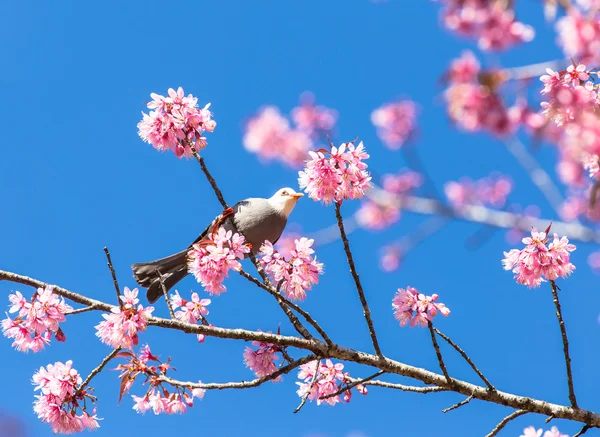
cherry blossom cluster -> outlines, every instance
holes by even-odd
[[[543,429],[537,429],[532,426],[529,426],[523,430],[523,434],[519,437],[542,437]],[[555,425],[550,430],[546,430],[543,434],[543,437],[569,437],[569,435],[561,433]]]
[[[129,392],[135,381],[140,376],[145,378],[144,385],[148,385],[148,390],[143,396],[131,395],[134,402],[133,409],[138,413],[143,414],[151,409],[156,414],[182,414],[186,412],[188,407],[192,407],[194,403],[193,397],[203,399],[206,390],[199,388],[191,389],[173,385],[171,393],[165,386],[162,378],[166,378],[168,371],[173,368],[170,364],[170,357],[166,362],[162,362],[159,357],[153,354],[149,346],[145,345],[137,355],[132,351],[122,351],[117,356],[128,360],[127,364],[119,364],[116,369],[121,371],[120,377],[121,381],[119,399]]]
[[[449,117],[460,128],[469,132],[486,131],[498,136],[505,136],[515,132],[520,125],[535,133],[542,130],[544,126],[544,116],[528,108],[525,100],[519,100],[511,107],[507,107],[499,91],[499,87],[505,79],[501,71],[482,71],[479,63],[474,55],[467,50],[457,59],[453,60],[450,67],[445,76],[449,86],[444,93]]]
[[[102,342],[115,348],[131,348],[138,345],[139,340],[138,333],[146,330],[148,320],[151,316],[154,309],[152,306],[144,307],[139,303],[137,288],[131,290],[126,286],[123,293],[120,297],[122,305],[119,307],[113,307],[110,314],[103,314],[104,321],[100,322],[96,327],[96,335]]]
[[[586,12],[579,9],[573,5],[567,9],[565,16],[559,19],[556,24],[556,29],[558,33],[558,42],[568,56],[579,61],[592,64],[597,64],[600,60],[600,12],[597,0],[579,0],[578,2],[581,9],[590,9],[590,12]]]
[[[416,129],[416,119],[418,112],[418,108],[415,102],[408,100],[401,100],[396,102],[386,104],[374,110],[371,115],[371,121],[376,126],[378,135],[385,145],[393,150],[399,149],[414,136]]]
[[[516,21],[514,11],[510,6],[510,2],[499,0],[441,0],[444,5],[442,16],[444,25],[449,29],[463,36],[477,39],[479,48],[486,51],[502,51],[518,44],[531,41],[536,33],[532,27]]]
[[[334,110],[315,104],[313,94],[306,93],[301,96],[301,104],[291,111],[291,118],[296,127],[292,127],[290,121],[274,106],[267,106],[263,108],[246,123],[243,141],[245,149],[256,154],[265,161],[278,160],[291,167],[300,167],[308,151],[313,149],[317,141],[333,130],[338,115]]]
[[[175,293],[171,295],[170,300],[172,307],[175,312],[175,316],[177,319],[190,324],[203,323],[207,323],[205,317],[209,312],[207,306],[211,303],[211,299],[200,299],[198,293],[194,292],[191,295],[191,300],[187,301],[181,297],[178,291],[175,291]],[[207,337],[203,334],[197,334],[197,338],[200,343],[204,342]]]
[[[39,369],[32,377],[32,383],[36,386],[34,390],[39,390],[40,394],[35,396],[34,411],[43,423],[48,423],[54,433],[69,434],[100,428],[94,409],[91,416],[86,410],[86,401],[95,402],[95,397],[90,394],[91,388],[80,387],[82,379],[77,370],[72,367],[72,360],[65,363],[58,362]],[[81,413],[77,414],[79,409]]]
[[[450,203],[453,207],[458,208],[468,205],[476,205],[491,206],[495,208],[501,208],[506,204],[507,198],[512,190],[512,181],[506,176],[493,174],[488,177],[473,181],[469,178],[464,178],[459,181],[449,181],[444,186],[445,193]]]
[[[378,200],[367,199],[363,200],[360,208],[356,214],[357,222],[363,227],[373,230],[382,230],[397,222],[400,218],[401,204],[403,197],[411,194],[417,188],[421,186],[423,182],[423,178],[421,174],[408,170],[402,170],[396,174],[387,174],[382,177],[382,187],[385,193],[377,194]]]
[[[223,227],[219,227],[218,231],[211,236],[210,240],[194,244],[188,253],[188,269],[205,289],[208,292],[212,294],[220,294],[226,291],[226,287],[222,284],[230,269],[237,271],[242,267],[238,260],[244,258],[245,254],[249,253],[251,249],[245,242],[244,236],[237,233],[233,234],[232,231],[226,231]]]
[[[427,327],[428,325],[438,313],[448,317],[450,310],[442,303],[437,302],[439,296],[436,294],[429,296],[419,293],[417,289],[407,286],[406,289],[399,288],[392,301],[395,318],[400,322],[400,326],[405,327],[408,323],[412,329],[415,326]]]
[[[319,275],[323,273],[323,264],[317,261],[312,247],[314,240],[303,237],[294,241],[295,247],[290,252],[290,259],[286,260],[280,253],[276,251],[271,243],[267,239],[261,247],[261,254],[259,261],[265,271],[277,285],[287,298],[294,300],[305,300],[307,291],[311,290],[313,285],[317,284],[319,279]]]
[[[367,170],[367,165],[364,161],[369,158],[361,141],[356,147],[353,142],[341,144],[338,148],[330,144],[330,151],[323,149],[309,152],[310,158],[305,164],[304,170],[300,171],[298,180],[300,188],[304,190],[313,200],[322,202],[327,205],[333,202],[340,203],[345,200],[362,198],[371,185],[371,178]]]
[[[255,373],[258,378],[268,376],[277,371],[277,366],[274,362],[280,359],[280,356],[275,354],[280,351],[279,346],[269,343],[257,341],[253,341],[252,344],[256,349],[250,347],[246,347],[243,354],[245,365]],[[280,376],[272,380],[274,382],[279,382],[282,378]]]
[[[213,114],[209,111],[210,103],[198,110],[197,99],[190,94],[186,97],[182,88],[180,86],[176,92],[172,87],[168,91],[168,97],[151,93],[152,101],[146,105],[151,110],[149,114],[142,112],[143,118],[137,125],[139,136],[159,151],[172,150],[179,159],[183,156],[188,157],[192,155],[191,145],[197,150],[205,148],[207,144],[206,138],[202,136],[204,131],[213,132],[217,123],[211,118]]]
[[[298,374],[298,378],[304,381],[295,383],[299,386],[297,393],[301,398],[307,397],[310,401],[316,401],[317,405],[324,403],[330,405],[334,405],[341,402],[340,395],[328,397],[342,389],[344,385],[350,382],[348,372],[343,372],[344,365],[341,363],[334,364],[330,359],[318,362],[318,370],[316,361],[312,361],[301,366]],[[352,395],[351,389],[343,391],[343,401],[350,402]],[[363,384],[359,384],[355,386],[359,393],[365,395],[368,393],[367,389]]]
[[[14,319],[8,317],[2,320],[2,330],[4,335],[10,339],[14,339],[11,345],[21,352],[26,352],[30,350],[37,353],[50,343],[52,332],[57,341],[66,341],[65,335],[59,326],[60,323],[65,321],[65,314],[74,309],[63,301],[65,300],[53,293],[53,288],[48,285],[44,288],[38,288],[30,300],[26,299],[18,290],[9,295],[10,306],[9,313],[18,313]]]
[[[568,277],[576,267],[570,262],[570,253],[577,248],[569,242],[566,236],[559,239],[558,234],[554,234],[554,238],[551,243],[547,235],[551,227],[544,232],[539,232],[536,228],[532,228],[531,237],[526,237],[521,241],[527,246],[521,250],[513,249],[504,253],[503,263],[505,270],[512,270],[518,283],[526,285],[530,288],[537,287],[547,280],[554,280],[560,277]]]

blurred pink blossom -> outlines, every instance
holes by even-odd
[[[395,102],[386,104],[374,110],[371,115],[371,121],[376,126],[378,135],[385,145],[393,150],[399,149],[412,138],[416,130],[416,120],[418,109],[416,104],[410,100],[402,100]]]
[[[559,19],[556,24],[556,28],[558,33],[558,43],[563,49],[566,55],[585,63],[596,64],[600,61],[600,14],[596,11],[586,15],[574,7],[569,7],[565,16]]]
[[[300,105],[292,109],[291,113],[291,117],[298,129],[306,132],[310,135],[323,135],[328,133],[334,128],[338,115],[336,111],[320,105],[315,105],[315,95],[309,92],[305,92],[300,97]]]

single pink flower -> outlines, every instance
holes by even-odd
[[[257,349],[246,347],[243,354],[245,365],[251,369],[259,378],[271,375],[273,373],[277,370],[277,366],[274,362],[280,358],[276,353],[279,351],[277,346],[269,343],[254,341],[252,343]],[[273,382],[278,382],[282,380],[280,376],[273,380]]]

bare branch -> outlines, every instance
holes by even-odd
[[[491,390],[495,390],[495,388],[487,379],[463,350],[447,336],[438,329],[437,328],[433,328],[437,334],[453,347],[456,351],[460,353],[465,360],[477,374],[488,387]]]
[[[520,416],[528,413],[528,411],[522,410],[517,410],[504,418],[501,422],[500,421],[493,430],[488,434],[484,437],[493,437],[497,435],[510,421]]]
[[[314,355],[310,355],[294,361],[269,375],[249,381],[221,383],[199,383],[180,381],[160,375],[159,380],[172,385],[191,389],[198,388],[209,390],[240,389],[245,389],[259,386],[266,382],[276,379],[280,376],[289,372],[302,365],[318,358]]]
[[[81,308],[70,311],[65,313],[65,316],[72,315],[74,315],[87,312],[90,311],[97,310],[98,308],[94,306],[88,306]]]
[[[159,271],[159,280],[165,300],[169,311],[169,313],[172,319],[176,319],[176,318],[172,305],[171,301],[169,297],[168,292],[164,283],[164,277]]]
[[[552,280],[550,282],[554,302],[556,309],[556,314],[559,324],[561,332],[563,345],[563,349],[566,367],[569,396],[572,408],[578,408],[574,388],[571,366],[571,359],[569,353],[569,344],[567,336],[565,324],[562,315],[561,306],[559,300],[556,283]]]
[[[434,330],[431,321],[428,321],[428,327],[432,341],[433,346],[438,360],[439,365],[449,384],[452,384],[452,380],[448,373],[446,366],[443,360],[442,354],[436,339]]]
[[[469,397],[462,401],[453,405],[452,406],[442,410],[443,413],[446,413],[455,409],[459,408],[464,405],[468,404],[473,398],[473,396],[469,396]]]
[[[193,155],[199,163],[203,172],[210,184],[216,196],[224,209],[228,209],[229,207],[224,198],[224,197],[215,180],[210,173],[203,159],[198,153],[193,146],[190,145],[191,150]]]
[[[316,363],[313,377],[310,384],[309,389],[306,393],[302,398],[301,402],[298,407],[294,410],[294,414],[298,413],[302,408],[305,404],[316,382],[318,377],[320,364],[320,360],[317,360]]]
[[[256,278],[241,269],[239,272],[242,276],[259,287],[263,289],[276,297],[278,297],[288,306],[294,310],[301,315],[308,323],[314,327],[316,331],[320,334],[325,342],[332,345],[332,342],[326,333],[316,321],[312,317],[309,313],[304,310],[299,306],[289,300],[275,289],[271,286],[266,285],[262,283]]]
[[[341,215],[341,208],[339,203],[335,201],[335,207],[336,217],[345,252],[352,276],[354,280],[361,304],[363,308],[363,314],[366,320],[376,355],[383,356],[381,352],[375,330],[370,311],[354,262],[348,239],[344,228],[343,219]]]
[[[345,385],[335,392],[319,398],[322,400],[337,396],[353,388],[358,385],[364,384],[373,379],[384,374],[384,371],[381,370],[363,379],[357,378],[348,378],[352,383]]]
[[[572,436],[573,437],[579,437],[586,433],[588,430],[592,428],[592,427],[588,425],[584,425],[577,433]]]
[[[77,392],[83,391],[86,387],[97,374],[99,374],[108,363],[111,360],[117,355],[121,348],[116,348],[104,358],[100,364],[90,372],[90,373],[82,383],[77,390]]]
[[[105,245],[104,250],[107,259],[107,263],[111,274],[116,292],[117,298],[117,303],[122,309],[123,305],[123,304],[120,297],[121,295],[120,289],[114,268],[112,262],[110,253],[107,247]]]
[[[424,394],[431,393],[435,392],[448,391],[448,389],[443,387],[436,386],[430,387],[423,387],[409,386],[401,384],[391,383],[379,380],[375,380],[371,381],[364,382],[364,385],[368,385],[381,387],[393,389],[410,392],[420,393]]]

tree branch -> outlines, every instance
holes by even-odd
[[[562,315],[561,306],[559,301],[556,283],[552,279],[550,282],[554,302],[556,309],[556,314],[559,324],[561,332],[566,367],[569,396],[572,408],[578,408],[574,388],[571,366],[571,359],[569,353],[569,344],[567,336],[565,324]]]
[[[495,388],[487,379],[463,350],[447,336],[438,329],[437,328],[433,328],[435,332],[454,348],[458,352],[460,353],[465,360],[477,374],[488,387],[491,390],[495,390]]]
[[[345,252],[352,276],[354,280],[361,304],[363,308],[363,314],[366,320],[376,355],[383,356],[381,352],[375,330],[370,311],[354,262],[348,239],[344,228],[343,219],[341,215],[341,207],[339,203],[335,201],[335,209],[337,221]]]
[[[99,374],[108,363],[111,360],[117,355],[121,348],[116,348],[104,358],[100,364],[90,372],[90,373],[82,383],[77,390],[77,392],[82,392],[85,388],[97,374]]]
[[[319,398],[322,400],[337,396],[353,388],[358,385],[363,384],[375,378],[384,374],[384,371],[381,370],[365,378],[348,378],[352,383],[345,385],[335,392]]]
[[[453,405],[452,406],[442,410],[442,413],[446,413],[453,410],[465,405],[469,403],[473,398],[473,396],[470,396],[464,400]]]
[[[159,280],[161,287],[168,309],[170,315],[172,319],[176,319],[176,317],[173,309],[172,304],[169,298],[168,292],[164,283],[164,278],[162,274],[163,273],[158,272],[159,276]]]
[[[121,309],[123,306],[123,304],[120,297],[121,295],[120,289],[114,268],[112,263],[111,256],[107,247],[105,245],[104,250],[107,259],[107,263],[111,274],[116,292],[117,298],[117,303]]]
[[[449,384],[452,384],[452,380],[448,373],[446,366],[443,360],[442,354],[436,339],[434,330],[431,321],[428,321],[428,329],[429,329],[432,342],[437,358],[439,365]]]
[[[316,363],[313,377],[310,384],[309,389],[306,393],[302,398],[301,402],[298,407],[294,410],[294,414],[297,414],[302,408],[305,404],[316,382],[319,374],[320,360],[316,360]]]
[[[193,155],[199,163],[203,172],[210,184],[216,196],[224,209],[228,209],[229,207],[224,198],[224,197],[215,180],[209,171],[203,159],[198,153],[193,146],[190,145],[191,150]]]
[[[528,411],[522,410],[517,410],[504,418],[501,422],[500,421],[493,430],[488,434],[484,437],[493,437],[497,435],[510,421],[520,416],[528,413]]]

